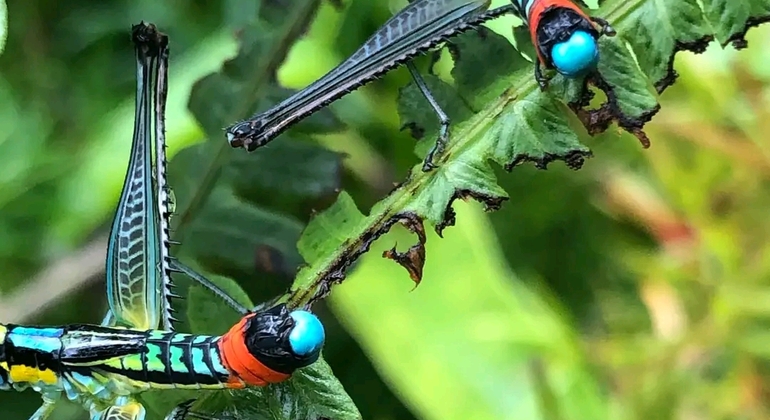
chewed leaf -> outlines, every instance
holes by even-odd
[[[615,37],[600,39],[601,59],[597,71],[583,80],[569,80],[560,76],[553,78],[546,92],[541,92],[533,76],[532,64],[518,53],[506,39],[487,30],[471,31],[449,41],[455,64],[453,71],[454,85],[431,75],[425,80],[452,121],[449,145],[437,161],[438,167],[427,174],[415,166],[407,179],[371,209],[367,216],[361,213],[347,194],[341,193],[336,204],[310,222],[299,243],[299,249],[307,264],[299,273],[290,292],[289,303],[300,306],[311,303],[327,295],[333,285],[342,281],[346,271],[369,246],[392,227],[406,219],[412,227],[429,221],[439,233],[454,222],[453,200],[473,198],[483,203],[487,210],[496,210],[509,196],[498,184],[492,162],[510,170],[520,163],[530,162],[543,170],[552,161],[559,160],[578,170],[592,153],[579,138],[604,132],[613,122],[638,137],[644,146],[649,144],[642,127],[659,111],[657,95],[674,81],[672,65],[676,52],[683,50],[700,51],[715,34],[722,40],[741,41],[748,28],[770,19],[770,0],[748,5],[743,2],[705,1],[705,13],[696,0],[661,2],[638,0],[608,0],[593,14],[608,19],[618,32]],[[399,104],[402,124],[418,138],[417,154],[422,157],[435,140],[438,129],[436,118],[415,86],[410,85],[402,89]],[[420,237],[403,252],[388,250],[383,255],[403,265],[414,280],[419,282],[425,257],[424,238]],[[593,97],[592,84],[606,93],[605,103],[596,108],[588,108]],[[531,55],[531,46],[523,45],[527,55]],[[523,44],[524,38],[519,30],[518,43]]]
[[[408,271],[412,280],[418,285],[422,279],[423,270],[425,262],[425,244],[427,239],[422,221],[419,217],[409,213],[402,213],[400,223],[417,236],[418,242],[413,245],[405,252],[399,252],[396,246],[383,252],[383,257],[388,258],[398,263]]]
[[[743,48],[747,46],[744,36],[747,29],[769,19],[770,19],[770,2],[763,0],[758,1],[738,2],[727,0],[704,0],[703,2],[707,17],[710,22],[720,22],[716,27],[716,39],[724,46],[731,42],[736,48]]]
[[[700,51],[713,36],[709,29],[710,24],[705,20],[697,0],[681,0],[664,4],[649,1],[639,2],[639,6],[634,8],[627,18],[613,24],[618,33],[618,42],[627,42],[636,54],[636,58],[643,73],[655,84],[666,78],[671,70],[674,55],[678,50],[691,48],[696,45],[695,49]],[[611,19],[612,15],[621,11],[619,2],[607,2],[599,12]],[[719,22],[712,22],[718,24],[714,27],[719,27]]]

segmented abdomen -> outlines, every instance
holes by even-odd
[[[240,387],[238,383],[231,383],[229,370],[223,365],[219,347],[220,336],[197,335],[160,331],[141,332],[146,335],[146,347],[143,351],[107,360],[102,364],[93,367],[95,372],[103,372],[113,379],[121,379],[113,383],[120,385],[121,380],[141,389],[219,389]]]
[[[254,315],[245,317],[224,336],[197,335],[154,330],[144,331],[88,325],[72,325],[46,328],[9,325],[0,325],[1,366],[0,385],[6,383],[21,386],[27,384],[66,390],[69,397],[74,398],[83,393],[107,398],[111,395],[126,395],[151,389],[209,389],[242,388],[246,386],[260,386],[285,380],[291,375],[270,369],[249,353],[245,343],[244,326]]]

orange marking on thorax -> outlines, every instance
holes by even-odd
[[[254,386],[264,386],[270,383],[276,383],[281,382],[289,378],[289,374],[277,372],[267,367],[254,357],[247,349],[244,335],[246,324],[254,315],[252,314],[244,317],[225,334],[219,341],[219,348],[223,363],[231,373],[231,376],[227,383],[229,388],[243,388],[243,383]]]
[[[539,26],[542,18],[547,10],[551,8],[565,8],[570,9],[583,16],[586,20],[590,20],[589,16],[581,10],[582,9],[569,0],[536,0],[530,9],[528,25],[532,41],[541,63],[545,63],[545,60],[537,44],[537,29]]]

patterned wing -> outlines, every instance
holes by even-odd
[[[165,154],[163,112],[165,108],[166,82],[167,38],[156,31],[154,26],[141,24],[134,27],[134,38],[137,54],[137,84],[135,121],[131,152],[125,181],[111,231],[106,264],[108,300],[111,314],[105,318],[105,322],[111,322],[115,325],[140,329],[157,329],[162,319],[164,328],[170,329],[172,320],[169,302],[171,284],[168,266],[168,202],[165,179]],[[157,147],[156,154],[158,161],[164,161],[153,170],[153,121],[155,127]],[[153,113],[153,102],[156,108]]]

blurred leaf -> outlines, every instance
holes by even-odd
[[[210,270],[223,274],[241,273],[247,277],[255,272],[255,262],[259,250],[266,248],[274,249],[284,257],[281,267],[274,267],[276,272],[290,279],[301,261],[295,247],[302,225],[300,220],[289,213],[301,215],[316,201],[332,194],[339,187],[340,157],[315,145],[285,142],[270,148],[264,154],[246,155],[237,153],[226,145],[221,128],[228,122],[268,101],[284,95],[288,92],[275,83],[274,75],[293,40],[303,32],[317,5],[318,1],[306,1],[301,4],[296,3],[284,10],[291,18],[272,20],[261,15],[241,35],[239,55],[224,64],[222,71],[208,76],[197,83],[190,98],[190,108],[211,140],[180,151],[170,164],[170,184],[174,186],[177,199],[177,217],[172,221],[176,229],[175,238],[184,244],[178,252],[198,259]],[[339,124],[329,111],[324,111],[299,125],[293,132],[299,134],[306,130],[335,130]],[[275,199],[270,203],[283,211],[281,215],[263,206],[265,194]],[[259,11],[273,17],[276,12],[272,6]],[[197,239],[193,241],[184,241],[188,237]]]
[[[607,419],[607,402],[589,369],[568,323],[550,301],[541,296],[542,291],[527,288],[506,269],[495,240],[492,228],[476,205],[458,203],[457,210],[461,221],[440,242],[435,234],[429,234],[432,244],[431,251],[442,259],[429,259],[424,270],[437,281],[422,285],[409,295],[407,285],[393,280],[398,274],[398,268],[375,255],[388,246],[383,243],[376,243],[347,282],[329,297],[339,318],[363,346],[391,386],[398,388],[408,404],[415,409],[419,417],[427,420],[504,419]],[[393,232],[387,236],[388,241],[406,239],[404,232]],[[543,390],[555,396],[552,401],[540,401]],[[559,416],[549,417],[546,412],[560,412]]]

